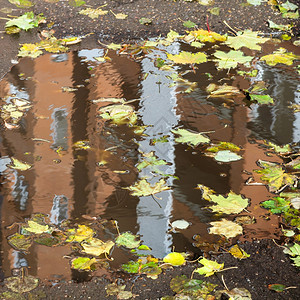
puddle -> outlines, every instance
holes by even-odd
[[[183,77],[197,84],[197,88],[190,93],[185,93],[190,84],[174,81],[170,76],[190,70],[190,66],[176,67],[172,70],[161,70],[154,66],[155,52],[137,62],[110,50],[107,55],[111,59],[102,64],[94,58],[105,54],[103,48],[55,55],[46,54],[36,59],[21,59],[0,83],[1,105],[12,103],[17,98],[29,101],[30,106],[24,110],[15,126],[2,122],[0,171],[1,175],[1,268],[4,276],[10,276],[13,269],[28,267],[28,273],[41,279],[56,280],[78,278],[78,273],[70,268],[71,249],[69,245],[51,248],[34,243],[28,252],[17,251],[9,245],[6,238],[18,230],[18,226],[8,227],[13,224],[22,222],[36,212],[47,214],[52,224],[59,226],[66,219],[82,224],[91,224],[94,217],[103,220],[117,220],[120,232],[128,231],[140,235],[141,241],[152,249],[151,254],[161,259],[175,247],[176,251],[189,251],[199,255],[216,243],[224,243],[225,239],[209,233],[209,222],[223,218],[207,209],[208,201],[202,199],[198,184],[206,185],[223,196],[231,191],[251,199],[250,206],[238,216],[249,215],[256,223],[244,226],[244,235],[239,239],[264,238],[276,238],[279,226],[277,216],[267,216],[267,212],[258,204],[272,196],[264,185],[244,185],[259,159],[282,162],[276,155],[266,155],[266,149],[261,146],[264,139],[280,145],[300,141],[300,113],[294,113],[290,105],[299,104],[299,83],[290,70],[268,67],[262,63],[257,64],[258,76],[254,79],[269,82],[268,93],[276,100],[273,106],[248,105],[243,96],[237,96],[233,102],[218,98],[207,98],[206,86],[212,82],[205,73],[210,73],[219,84],[228,83],[244,89],[248,83],[240,75],[231,79],[225,72],[217,72],[212,62],[202,64],[193,72],[189,72]],[[180,127],[198,132],[206,132],[213,142],[224,141],[233,143],[242,148],[242,160],[229,163],[221,163],[203,154],[199,149],[176,143],[172,130]],[[137,126],[146,126],[143,135],[134,133],[135,128],[125,124],[117,126],[99,117],[99,110],[111,103],[98,101],[102,98],[125,98],[134,108],[138,117]],[[154,196],[135,197],[125,188],[131,186],[139,179],[147,178],[154,183],[163,176],[171,188]],[[167,164],[158,166],[160,173],[149,167],[138,171],[137,166],[143,159],[143,155],[153,151],[158,160],[164,160]],[[115,268],[129,260],[130,256],[127,252],[115,247],[112,253],[114,260],[110,265]],[[12,157],[33,166],[25,171],[8,168]],[[172,231],[169,223],[182,218],[191,224],[188,229]],[[117,234],[116,229],[112,227],[102,231],[102,240],[113,239]],[[187,45],[175,44],[167,50],[174,53],[180,50],[190,50]],[[73,144],[79,141],[86,141],[87,149],[76,149]],[[227,217],[233,221],[236,215]]]

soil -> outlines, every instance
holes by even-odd
[[[250,29],[268,34],[275,33],[268,28],[267,20],[271,20],[277,24],[289,24],[291,20],[282,18],[281,14],[265,2],[258,6],[241,6],[246,0],[216,0],[214,6],[220,7],[220,16],[215,16],[208,12],[209,7],[194,2],[163,0],[113,0],[109,1],[99,0],[86,0],[88,7],[94,8],[107,4],[103,9],[111,10],[115,13],[124,13],[128,15],[127,19],[119,20],[111,13],[93,20],[78,13],[83,7],[71,7],[67,1],[60,1],[56,3],[51,0],[33,0],[35,6],[29,9],[19,9],[6,0],[0,0],[0,8],[14,8],[10,15],[19,15],[31,10],[36,14],[43,13],[48,23],[36,29],[21,33],[16,36],[7,35],[4,31],[0,32],[1,45],[0,54],[0,79],[5,75],[17,60],[19,44],[39,42],[39,31],[48,28],[47,24],[53,22],[54,35],[59,38],[69,36],[87,36],[80,45],[74,45],[72,49],[101,47],[100,43],[129,43],[161,35],[165,36],[171,29],[183,34],[186,29],[181,23],[190,19],[200,27],[206,29],[208,23],[211,30],[220,33],[230,32],[224,21],[235,29]],[[251,294],[253,299],[299,299],[299,289],[300,283],[299,270],[291,264],[289,257],[283,253],[282,249],[271,240],[247,242],[240,246],[252,256],[245,260],[239,260],[226,253],[213,257],[219,262],[224,262],[226,267],[236,266],[239,268],[229,270],[207,278],[209,282],[218,284],[218,289],[224,289],[222,274],[229,290],[235,287],[246,288]],[[186,274],[189,278],[196,265],[189,263],[185,266],[165,270],[156,280],[150,279],[143,275],[137,276],[130,276],[123,273],[115,273],[93,278],[86,282],[60,282],[54,285],[41,284],[31,295],[31,300],[34,295],[39,299],[107,299],[105,287],[108,283],[115,282],[126,285],[126,290],[130,290],[136,295],[135,299],[158,299],[166,295],[174,295],[169,284],[170,280],[176,276]],[[278,293],[268,290],[268,284],[279,283],[289,287],[297,287]],[[141,25],[138,20],[143,17],[151,18],[153,22],[149,25]],[[294,37],[299,33],[299,20],[296,20],[294,30]],[[0,18],[0,27],[4,30],[6,20]],[[0,17],[7,17],[6,13],[0,12]],[[295,5],[298,0],[291,0]],[[194,278],[201,278],[198,274]]]

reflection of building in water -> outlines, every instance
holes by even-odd
[[[137,98],[137,89],[140,70],[138,64],[110,53],[113,60],[104,64],[93,64],[91,73],[89,64],[75,52],[70,54],[46,55],[35,60],[25,59],[13,69],[1,83],[0,88],[1,97],[14,93],[18,97],[30,100],[33,106],[22,121],[19,129],[5,130],[2,135],[2,153],[8,156],[1,159],[1,171],[5,171],[6,181],[4,185],[6,195],[2,208],[5,213],[2,217],[2,228],[40,211],[49,214],[51,221],[56,224],[69,217],[79,217],[83,215],[102,215],[108,204],[107,200],[116,192],[116,185],[130,185],[136,175],[132,172],[122,177],[113,171],[135,166],[133,160],[128,160],[125,167],[122,157],[126,149],[119,148],[115,151],[118,155],[109,154],[109,163],[101,167],[97,166],[97,162],[102,160],[106,148],[110,147],[109,138],[115,143],[119,138],[118,133],[109,133],[107,138],[102,134],[105,129],[97,117],[97,110],[101,104],[96,105],[90,100],[102,97],[127,97],[131,99]],[[3,266],[6,271],[23,263],[30,265],[30,274],[45,277],[49,274],[63,274],[69,278],[71,272],[68,260],[62,261],[62,257],[71,251],[65,247],[57,247],[49,259],[49,248],[35,244],[28,255],[22,255],[7,245],[5,238],[12,231],[2,230],[2,250],[8,254]],[[10,161],[8,157],[13,157],[33,165],[31,169],[23,172],[6,168],[6,164]],[[71,146],[79,140],[88,140],[91,150],[76,150]],[[27,80],[20,80],[19,73],[23,73]]]

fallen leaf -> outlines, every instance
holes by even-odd
[[[150,25],[152,23],[152,19],[144,17],[143,17],[139,19],[139,23],[143,25]]]
[[[248,254],[241,248],[236,244],[237,245],[232,246],[228,252],[234,256],[235,257],[239,259],[245,259],[251,256]]]
[[[132,234],[133,233],[128,232],[124,232],[117,237],[115,241],[118,246],[123,246],[129,249],[138,248],[141,242],[140,240],[137,240],[137,236]]]
[[[79,11],[79,14],[86,15],[92,19],[95,19],[102,15],[105,15],[109,12],[106,10],[102,10],[101,8],[95,9],[90,8],[86,8],[86,9]]]
[[[253,94],[249,94],[251,101],[257,101],[257,103],[262,104],[274,104],[274,102],[273,98],[269,95],[261,95]]]
[[[232,152],[238,152],[242,149],[241,148],[234,144],[229,142],[220,142],[217,144],[209,147],[204,151],[216,153],[223,150],[230,150]]]
[[[36,24],[34,16],[32,18],[32,14],[28,13],[26,13],[17,18],[12,19],[6,22],[5,27],[10,27],[15,26],[23,30],[28,30],[38,26],[38,24]]]
[[[30,275],[26,275],[28,276],[17,277],[13,276],[14,277],[9,277],[5,279],[5,283],[7,287],[8,288],[14,292],[19,293],[25,293],[30,291],[34,289],[38,286],[39,280],[39,279],[34,277]]]
[[[38,45],[34,44],[30,44],[26,43],[27,44],[23,44],[18,53],[18,56],[21,57],[28,57],[35,58],[43,54],[43,52]]]
[[[268,287],[268,289],[278,292],[283,292],[286,288],[286,286],[282,284],[269,284]]]
[[[226,84],[221,85],[217,85],[213,83],[210,83],[206,88],[206,92],[209,93],[209,98],[218,98],[231,99],[238,95],[242,95],[242,92],[237,88],[233,86],[229,86]]]
[[[30,236],[17,233],[16,233],[12,235],[8,237],[7,236],[8,243],[17,250],[22,251],[28,251],[32,244],[32,240]]]
[[[122,20],[127,18],[129,16],[123,13],[119,13],[115,14],[112,10],[110,10],[113,15],[114,15],[116,19],[122,19]]]
[[[66,233],[68,234],[68,238],[67,238],[66,242],[79,242],[79,243],[83,241],[93,237],[95,233],[94,230],[89,227],[85,225],[78,225],[78,228],[76,229],[68,229]]]
[[[202,193],[202,198],[209,201],[211,200],[211,195],[216,193],[215,192],[215,191],[201,184],[198,184],[196,189],[200,189]]]
[[[71,268],[74,269],[89,271],[90,270],[94,270],[95,268],[94,266],[96,262],[97,262],[95,258],[89,259],[91,258],[85,257],[77,257],[71,261]]]
[[[218,7],[214,7],[208,10],[212,15],[214,15],[219,16],[220,12],[220,8]]]
[[[163,258],[163,261],[164,263],[168,263],[172,265],[173,266],[178,266],[183,265],[186,261],[185,262],[185,257],[180,253],[176,252],[172,252],[168,254]]]
[[[140,171],[145,168],[149,166],[153,168],[154,166],[165,165],[168,163],[165,160],[159,159],[155,156],[153,152],[151,152],[146,155],[143,155],[144,159],[144,160],[140,162],[137,166],[137,169]]]
[[[273,66],[274,66],[280,63],[282,64],[291,65],[293,64],[294,60],[298,60],[300,59],[300,55],[296,55],[290,52],[287,52],[287,50],[283,48],[279,48],[279,49],[273,52],[273,54],[266,55],[260,58],[260,60],[265,61],[268,65]]]
[[[121,104],[122,105],[116,104],[112,105],[110,105],[102,108],[99,110],[101,114],[100,115],[103,119],[110,120],[114,123],[118,125],[125,124],[129,124],[133,125],[135,124],[137,120],[137,116],[134,110],[133,106]]]
[[[32,2],[28,0],[7,0],[11,3],[15,5],[20,8],[28,8],[33,6]]]
[[[86,2],[82,0],[69,0],[69,5],[73,6],[74,7],[79,7],[85,4]]]
[[[226,40],[226,36],[224,36],[212,31],[210,31],[199,29],[200,30],[190,31],[188,34],[188,36],[192,36],[193,37],[201,42],[209,42],[213,43],[217,41],[224,41]]]
[[[202,135],[202,133],[198,133],[192,132],[188,130],[184,129],[177,129],[175,130],[171,130],[175,135],[179,135],[181,137],[179,137],[174,140],[178,143],[185,143],[193,147],[195,147],[201,144],[209,143],[210,141],[210,139]]]
[[[254,6],[257,6],[261,4],[263,0],[247,0],[248,3]]]
[[[220,290],[215,293],[216,297],[216,299],[224,299],[222,298],[233,300],[252,300],[252,298],[251,294],[247,289],[243,288],[235,288],[231,290]]]
[[[259,178],[266,182],[271,193],[272,192],[276,192],[282,188],[284,186],[292,186],[297,179],[297,176],[291,174],[285,173],[284,169],[279,165],[271,162],[260,160],[259,159],[258,164],[258,165],[264,169],[258,170],[254,170],[255,173],[262,174],[263,175]]]
[[[236,161],[241,159],[243,158],[239,155],[235,153],[228,150],[221,150],[223,151],[218,151],[214,157],[215,160],[222,162],[229,162]]]
[[[167,55],[168,58],[176,63],[183,64],[199,64],[207,61],[207,57],[206,54],[202,53],[203,52],[193,53],[185,51],[181,51],[180,53],[176,55],[168,54]]]
[[[213,211],[214,211],[222,213],[231,214],[235,214],[239,213],[245,209],[249,204],[249,200],[248,198],[244,198],[240,195],[235,194],[234,192],[230,191],[230,192],[226,198],[221,195],[217,195],[211,194],[209,196],[211,200],[212,201],[218,204],[210,207]]]
[[[277,24],[270,20],[268,20],[269,26],[271,29],[275,29],[283,31],[289,31],[293,26],[289,24],[285,25],[279,24]]]
[[[83,248],[82,252],[95,256],[99,256],[106,253],[107,254],[109,255],[111,249],[114,245],[114,242],[112,241],[103,242],[102,240],[95,238],[91,238],[86,241],[81,243],[81,245]]]
[[[228,36],[227,40],[224,43],[228,45],[236,50],[241,48],[244,47],[254,50],[261,50],[261,46],[257,44],[262,44],[269,40],[269,38],[263,38],[258,36],[258,32],[254,32],[250,30],[246,30],[243,32],[239,32],[238,31],[237,36],[231,37],[233,36]]]
[[[218,63],[217,64],[219,69],[225,69],[236,68],[238,64],[238,63],[243,64],[245,64],[252,61],[253,57],[249,56],[244,56],[243,52],[239,50],[238,51],[232,50],[226,53],[222,51],[217,50],[213,55],[219,59],[213,60]]]
[[[80,140],[82,141],[78,141],[73,144],[73,148],[75,148],[77,150],[82,150],[80,149],[86,150],[91,149],[91,147],[88,140]]]
[[[208,277],[212,275],[216,272],[221,271],[224,267],[224,263],[220,264],[215,261],[209,260],[205,258],[203,258],[198,262],[200,263],[204,266],[199,268],[198,268],[193,271],[201,275],[205,275],[205,277]]]
[[[191,28],[195,27],[197,25],[195,23],[189,20],[187,22],[186,20],[183,24],[184,27]]]
[[[170,187],[165,185],[165,183],[166,183],[164,179],[160,179],[160,181],[155,183],[156,184],[152,185],[145,179],[142,179],[133,185],[125,189],[128,189],[133,192],[132,195],[135,196],[148,196],[153,195],[162,191],[171,189],[170,188]]]
[[[182,220],[176,220],[171,223],[172,228],[177,229],[183,230],[187,229],[190,225],[190,223],[185,220],[181,219]]]
[[[274,197],[273,199],[264,201],[261,204],[261,206],[265,208],[270,210],[273,214],[280,214],[280,213],[288,211],[288,210],[290,207],[290,201],[285,200],[284,198],[278,197]]]
[[[286,2],[281,4],[282,7],[289,11],[294,11],[299,8],[298,6],[292,3],[287,0]]]
[[[226,220],[227,219],[222,219],[221,221],[217,221],[209,223],[214,227],[209,228],[209,233],[212,234],[224,235],[226,238],[230,238],[234,237],[243,233],[243,229],[242,226],[239,225],[234,222]]]
[[[128,273],[138,273],[140,268],[140,263],[135,261],[130,261],[127,263],[122,265],[121,267],[123,270],[124,271]]]
[[[31,220],[28,220],[27,223],[29,227],[21,227],[24,229],[29,232],[31,232],[35,234],[40,234],[46,232],[48,232],[50,229],[49,225],[43,225]]]
[[[11,159],[12,163],[7,165],[9,168],[18,170],[22,171],[25,171],[31,168],[32,166],[32,165],[22,162],[15,158],[11,157]]]

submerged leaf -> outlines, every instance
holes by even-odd
[[[217,221],[209,223],[214,227],[209,228],[209,233],[214,234],[223,235],[227,238],[231,238],[241,234],[243,233],[243,229],[242,226],[239,225],[234,222],[226,220],[227,219],[222,219],[221,221]]]
[[[263,38],[258,36],[258,32],[254,32],[250,30],[246,30],[243,32],[238,32],[238,35],[233,37],[229,35],[225,43],[236,50],[241,48],[244,47],[254,50],[261,50],[261,46],[257,44],[261,44],[264,43],[270,39],[268,38]]]
[[[30,275],[26,276],[18,277],[9,277],[5,279],[5,281],[7,288],[8,288],[14,292],[19,293],[25,293],[30,291],[34,289],[38,286],[39,280],[39,279],[34,277]]]
[[[94,270],[94,264],[97,262],[95,258],[89,259],[91,258],[85,257],[78,257],[74,259],[73,259],[71,263],[71,267],[72,269],[85,270]]]
[[[259,59],[265,61],[268,65],[273,66],[278,65],[276,64],[282,63],[280,64],[292,65],[294,60],[298,60],[300,59],[300,55],[296,55],[290,52],[287,52],[287,50],[283,48],[279,48],[279,49],[273,52],[273,54],[266,55],[260,58],[262,59]]]
[[[193,271],[201,275],[205,275],[205,277],[208,277],[221,270],[224,268],[224,263],[220,264],[215,261],[209,260],[205,258],[203,258],[198,262],[200,263],[204,266],[199,268],[198,268]]]
[[[202,135],[202,133],[198,133],[192,132],[188,130],[184,129],[179,129],[175,130],[170,130],[175,134],[181,136],[175,139],[175,141],[179,143],[185,143],[191,146],[195,147],[199,145],[201,143],[209,143],[210,141],[210,139]]]
[[[134,261],[130,261],[127,263],[122,265],[122,267],[120,268],[124,269],[122,270],[128,273],[137,273],[139,272],[140,264],[139,262]]]
[[[270,192],[276,192],[282,188],[284,186],[292,186],[297,179],[297,176],[285,173],[285,172],[281,166],[271,162],[260,160],[258,162],[259,166],[263,168],[262,170],[254,170],[255,173],[262,174],[262,175],[260,179],[267,182]]]
[[[253,57],[249,56],[244,56],[243,52],[239,50],[238,51],[232,50],[231,50],[227,53],[217,50],[213,55],[219,59],[213,60],[218,63],[218,68],[221,69],[225,69],[236,68],[238,64],[238,63],[243,64],[247,63],[251,61],[252,61]]]
[[[285,200],[284,198],[278,197],[274,197],[273,199],[269,200],[267,200],[261,203],[261,206],[265,208],[270,210],[273,214],[280,214],[280,213],[288,211],[290,207],[290,201]]]
[[[204,151],[216,153],[222,150],[230,150],[232,152],[238,152],[242,149],[241,148],[234,144],[229,142],[219,142],[218,144],[211,146]]]
[[[139,247],[139,246],[141,242],[140,240],[136,240],[137,236],[132,234],[133,233],[127,232],[125,232],[121,234],[116,238],[116,244],[119,246],[123,246],[127,248],[131,249]]]
[[[170,188],[170,187],[165,185],[165,183],[166,183],[164,179],[160,179],[160,181],[155,183],[156,184],[152,185],[145,179],[143,179],[134,184],[134,185],[127,188],[125,189],[130,189],[128,190],[133,191],[132,195],[135,196],[148,196],[153,195],[162,191],[171,189]]]
[[[137,120],[137,116],[132,106],[123,104],[119,105],[120,104],[113,104],[115,105],[110,105],[100,109],[100,115],[103,119],[110,120],[114,123],[118,125],[124,124],[129,123],[127,124],[133,125],[135,124]]]
[[[168,58],[176,63],[183,64],[199,64],[207,61],[207,57],[206,54],[202,53],[203,52],[193,53],[185,51],[183,51],[176,55],[168,54],[167,56]]]
[[[32,240],[30,236],[22,235],[24,234],[15,233],[7,238],[8,240],[8,242],[11,246],[20,251],[28,251],[32,244]]]
[[[214,202],[218,204],[217,205],[210,207],[213,211],[215,211],[228,214],[235,214],[239,213],[243,210],[249,205],[248,198],[244,198],[240,195],[235,194],[234,192],[230,191],[230,192],[226,198],[221,195],[215,195],[213,194],[209,195],[210,199]]]
[[[184,264],[185,262],[185,258],[181,253],[175,252],[171,252],[163,258],[163,261],[172,265],[173,266],[179,266]]]

